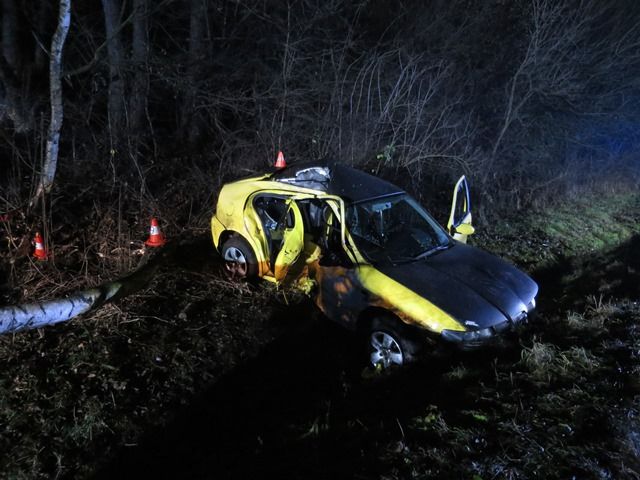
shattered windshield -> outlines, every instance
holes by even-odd
[[[401,263],[420,259],[438,251],[445,249],[452,245],[450,238],[439,224],[414,200],[406,194],[400,194],[356,203],[348,206],[346,212],[346,220],[348,229],[356,245],[369,260],[375,263]]]
[[[281,182],[299,186],[305,188],[326,191],[329,182],[331,178],[331,173],[328,167],[309,167],[295,172],[293,176],[285,177],[287,176],[278,177],[277,180]]]

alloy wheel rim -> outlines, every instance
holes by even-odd
[[[375,331],[371,333],[370,340],[370,344],[372,348],[370,355],[370,361],[373,366],[380,364],[383,368],[387,368],[393,365],[402,365],[404,362],[404,358],[401,347],[394,337],[388,333],[383,331]]]
[[[225,268],[228,275],[233,278],[244,278],[247,274],[248,268],[245,256],[241,250],[235,247],[230,247],[224,252]]]

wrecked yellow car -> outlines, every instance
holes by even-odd
[[[275,172],[243,179],[224,185],[219,195],[216,211],[211,221],[213,241],[224,260],[228,275],[237,278],[259,277],[281,285],[293,285],[309,293],[326,316],[348,328],[367,333],[370,364],[385,367],[403,364],[415,358],[429,336],[436,336],[464,347],[478,346],[500,332],[527,319],[534,309],[538,286],[529,276],[499,258],[466,244],[467,236],[473,234],[468,181],[462,176],[454,188],[451,212],[446,231],[413,198],[400,188],[379,178],[341,164],[302,164],[279,169]]]

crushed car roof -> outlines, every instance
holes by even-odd
[[[403,193],[404,191],[396,186],[379,178],[348,166],[337,163],[303,163],[292,165],[276,172],[271,175],[271,179],[280,182],[321,191],[341,197],[347,201],[353,203],[388,195]]]

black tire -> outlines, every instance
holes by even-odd
[[[256,278],[258,274],[258,265],[256,256],[253,250],[246,240],[238,235],[234,235],[224,241],[220,251],[224,264],[224,272],[228,278],[235,281],[244,280],[248,280]]]
[[[373,318],[367,331],[366,342],[367,340],[368,365],[376,367],[378,363],[383,369],[387,369],[393,366],[401,367],[415,361],[420,350],[420,344],[415,335],[408,326],[403,323],[398,319],[391,316],[379,316]]]

